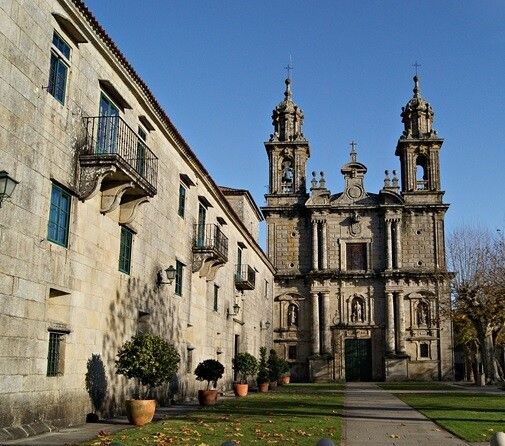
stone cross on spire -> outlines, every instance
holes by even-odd
[[[350,155],[351,159],[351,162],[356,162],[356,158],[357,154],[355,149],[357,145],[357,144],[353,139],[350,143],[351,149]]]
[[[418,73],[418,68],[421,67],[421,63],[420,65],[417,61],[411,66],[414,67],[415,71],[415,74],[417,77]]]
[[[288,65],[283,69],[287,70],[287,79],[291,79],[291,72],[294,68],[292,64],[292,59],[291,54],[289,58],[289,61]]]

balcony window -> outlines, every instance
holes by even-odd
[[[67,247],[68,243],[68,238],[70,214],[71,198],[70,194],[65,191],[60,187],[53,183],[51,193],[51,200],[48,227],[48,240],[62,246]]]
[[[237,289],[244,290],[251,290],[255,289],[256,271],[250,266],[246,264],[236,264],[235,281],[235,285]]]
[[[51,51],[50,66],[48,87],[47,91],[63,105],[65,101],[66,86],[67,82],[71,48],[60,35],[55,32],[54,31]]]
[[[146,149],[147,133],[143,128],[139,126],[138,129],[138,135],[139,137],[137,141],[136,167],[136,171],[143,177],[145,173],[145,167]]]
[[[126,274],[130,274],[131,264],[132,243],[133,239],[133,232],[126,227],[122,226],[121,229],[120,250],[119,261],[119,271],[120,271]]]

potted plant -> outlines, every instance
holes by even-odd
[[[291,368],[289,362],[284,359],[279,359],[279,366],[280,376],[278,380],[278,385],[282,385],[289,384],[290,380],[290,370]]]
[[[269,390],[273,390],[277,388],[277,382],[280,376],[280,364],[279,359],[275,350],[271,349],[267,363],[269,372]]]
[[[200,381],[207,381],[207,388],[204,390],[199,390],[198,395],[199,405],[206,406],[215,404],[217,400],[217,381],[224,375],[224,367],[218,360],[208,359],[200,363],[195,370],[196,379]],[[214,389],[210,388],[212,382]]]
[[[269,384],[269,370],[267,365],[267,361],[266,357],[267,351],[266,347],[260,347],[260,355],[259,368],[257,378],[258,388],[259,392],[268,392]]]
[[[239,381],[234,383],[234,390],[235,396],[240,397],[246,396],[248,392],[248,377],[255,375],[258,369],[258,362],[256,358],[252,355],[248,353],[239,353],[233,360],[233,365],[234,369],[238,376]]]
[[[175,347],[159,336],[148,334],[138,334],[124,344],[120,349],[117,355],[116,366],[116,373],[136,380],[138,384],[138,394],[136,399],[126,400],[126,410],[129,423],[140,426],[152,421],[156,407],[155,399],[145,399],[157,387],[173,378],[177,372],[180,357]]]

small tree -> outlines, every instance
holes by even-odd
[[[254,376],[258,369],[258,362],[255,357],[248,353],[239,353],[233,360],[233,366],[239,377],[239,381],[244,384],[247,384],[248,376]]]
[[[266,347],[261,347],[260,350],[260,354],[259,369],[257,377],[257,381],[258,385],[261,384],[269,382],[269,370],[267,365],[267,361],[266,357],[267,351]]]
[[[198,365],[194,372],[197,377],[196,379],[200,381],[207,381],[207,390],[209,390],[211,382],[213,382],[215,388],[217,385],[217,381],[223,376],[224,372],[224,367],[219,361],[211,359],[207,359],[200,363]]]
[[[150,391],[173,378],[177,372],[180,360],[180,356],[175,347],[160,336],[149,334],[140,334],[133,337],[122,346],[117,355],[116,366],[116,373],[131,378],[136,379],[139,385],[139,399],[143,399],[145,394],[145,386]]]
[[[275,350],[271,348],[268,360],[269,378],[271,382],[276,382],[279,378],[281,374],[281,365],[279,359]]]
[[[291,366],[287,360],[279,358],[279,362],[280,376],[286,376],[290,375]]]

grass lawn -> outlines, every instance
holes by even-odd
[[[503,431],[505,427],[505,396],[485,394],[478,395],[457,393],[445,394],[396,394],[399,398],[447,430],[467,441],[474,442],[481,442],[488,441],[491,435],[497,431]]]
[[[379,387],[385,390],[448,390],[446,391],[462,390],[441,382],[416,382],[410,381],[408,382],[397,382],[377,383],[378,387]]]
[[[142,445],[171,446],[220,446],[226,440],[233,440],[242,445],[269,445],[274,444],[308,446],[313,446],[318,438],[329,437],[338,445],[341,437],[341,418],[343,406],[343,392],[332,393],[327,390],[340,390],[344,387],[340,385],[301,385],[291,384],[266,394],[251,394],[244,398],[224,400],[216,406],[204,408],[189,414],[149,424],[141,428],[134,428],[122,431],[110,436],[104,436],[86,443],[86,445],[108,445],[111,440],[116,440],[127,446]]]

